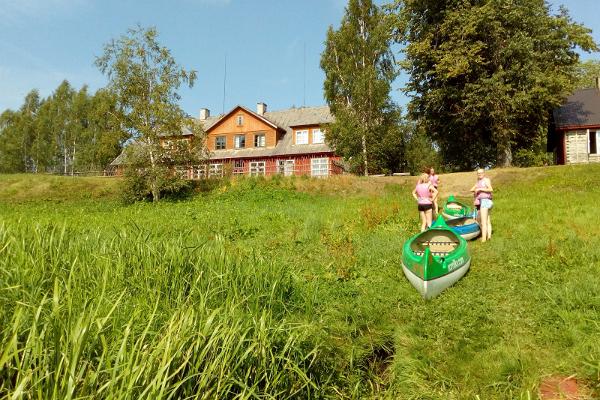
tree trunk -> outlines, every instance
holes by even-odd
[[[498,148],[497,162],[497,166],[500,167],[510,167],[512,164],[512,151],[510,145],[505,145],[507,146],[502,146]]]
[[[362,149],[363,155],[364,171],[364,175],[367,176],[368,176],[368,167],[367,150],[366,139],[366,135],[363,134],[361,140],[362,138]]]

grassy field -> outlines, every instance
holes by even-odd
[[[418,230],[418,217],[411,193],[415,178],[252,179],[237,180],[185,201],[125,205],[118,202],[118,180],[108,179],[13,176],[0,176],[0,398],[22,399],[138,398],[277,398],[536,399],[540,381],[549,376],[576,376],[585,395],[600,396],[600,165],[497,170],[490,173],[495,190],[494,236],[490,243],[471,242],[472,269],[460,282],[431,301],[424,302],[401,273],[401,244]],[[442,176],[442,194],[465,195],[476,177],[473,173]]]

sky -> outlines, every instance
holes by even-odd
[[[94,65],[95,58],[102,54],[104,45],[139,24],[144,27],[154,26],[158,30],[160,43],[169,48],[177,62],[186,69],[197,70],[198,78],[193,88],[180,87],[181,106],[189,115],[198,116],[200,108],[208,108],[213,116],[227,111],[239,104],[255,110],[257,101],[266,103],[269,111],[292,107],[324,105],[323,88],[324,75],[319,64],[328,26],[338,27],[344,12],[346,0],[151,0],[145,1],[123,0],[0,0],[0,110],[19,108],[29,90],[38,89],[43,97],[49,96],[65,78],[77,89],[86,84],[94,91],[106,85],[107,80]],[[592,29],[595,40],[600,44],[600,20],[597,10],[598,0],[550,0],[555,10],[560,3],[567,7],[573,20]],[[392,98],[403,106],[407,100],[399,89],[403,84],[402,76],[394,85]],[[583,59],[600,59],[599,53],[581,55]]]

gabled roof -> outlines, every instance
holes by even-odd
[[[334,122],[334,118],[331,114],[328,106],[321,106],[319,107],[309,107],[293,108],[277,111],[265,112],[264,117],[282,129],[285,133],[282,138],[273,148],[249,148],[239,149],[217,150],[212,152],[211,159],[247,158],[258,157],[280,156],[304,154],[333,153],[333,150],[326,144],[313,144],[297,145],[293,144],[293,128],[304,126],[317,126],[329,123]],[[249,111],[246,107],[242,109]]]
[[[596,88],[586,89],[578,90],[568,97],[564,105],[554,110],[554,117],[556,130],[560,130],[595,127],[600,127],[600,89]]]
[[[250,110],[247,108],[240,105],[237,105],[228,113],[222,116],[218,117],[218,120],[209,126],[204,128],[207,133],[215,127],[235,113],[240,109],[252,115],[256,118],[270,126],[275,129],[283,130],[284,129],[263,116]]]

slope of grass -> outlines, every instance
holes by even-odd
[[[399,267],[401,243],[418,230],[418,217],[410,194],[413,182],[408,178],[371,179],[345,177],[329,180],[238,180],[186,201],[124,206],[116,200],[114,182],[59,181],[60,190],[43,190],[44,178],[28,183],[29,176],[1,176],[0,200],[0,397],[51,398],[356,398],[460,399],[465,398],[535,398],[540,379],[551,374],[577,375],[592,392],[600,390],[600,227],[598,213],[600,166],[491,171],[495,189],[494,236],[490,243],[472,242],[473,268],[460,282],[432,301],[424,302],[403,276]],[[443,176],[447,189],[462,196],[472,184],[473,174]]]

